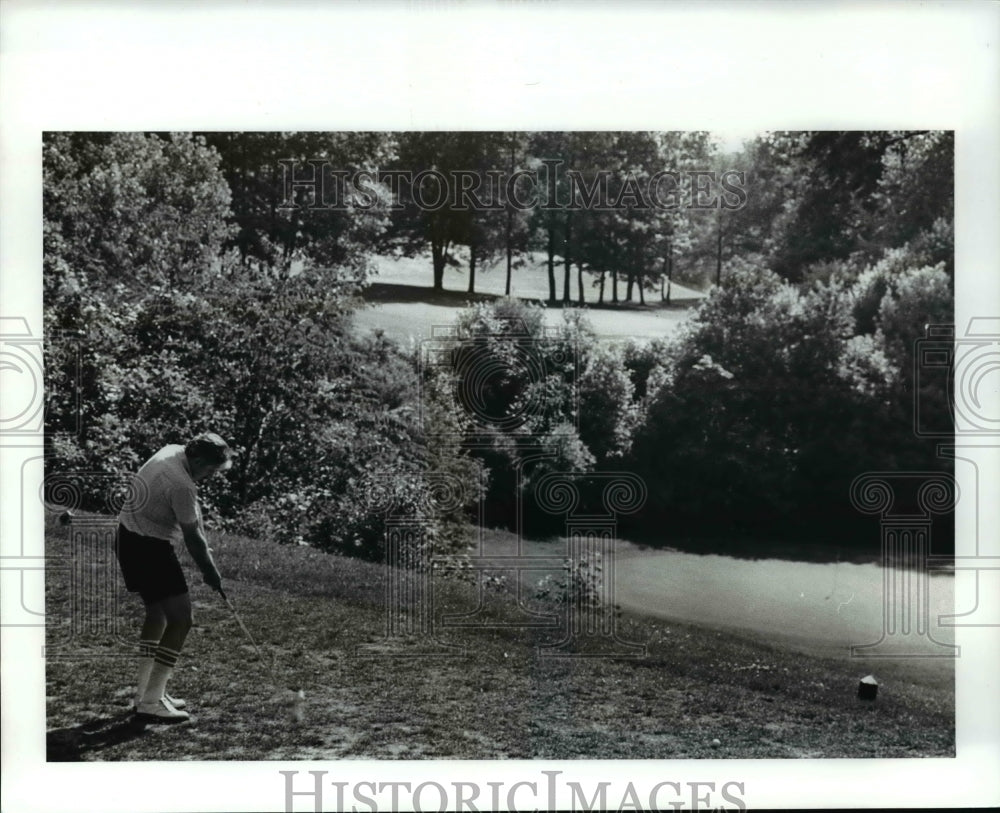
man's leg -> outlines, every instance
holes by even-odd
[[[141,639],[145,641],[152,641],[158,644],[167,626],[167,618],[162,605],[162,600],[145,605],[146,613],[144,623],[141,632]]]
[[[137,690],[134,700],[134,706],[138,706],[146,689],[153,666],[156,649],[159,645],[167,625],[167,619],[163,609],[161,601],[146,603],[146,614],[140,637],[140,657]]]
[[[144,711],[143,707],[151,708],[158,706],[165,692],[166,684],[175,665],[192,623],[191,605],[189,595],[186,593],[164,599],[158,603],[167,622],[154,655],[154,660],[147,685],[141,699],[139,710]],[[184,719],[188,716],[184,712],[179,712]]]

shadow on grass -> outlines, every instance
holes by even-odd
[[[364,291],[363,297],[366,301],[374,303],[418,303],[454,307],[463,307],[470,302],[490,302],[505,298],[499,294],[487,293],[471,293],[455,290],[436,290],[430,287],[392,283],[375,283],[370,284]],[[585,303],[585,307],[591,309],[629,311],[675,310],[685,310],[700,300],[696,298],[684,299],[673,298],[669,305],[653,297],[644,305],[634,302],[603,303],[591,302]],[[529,303],[542,302],[536,297],[513,297]],[[562,307],[562,300],[553,303],[543,302],[547,307]],[[578,303],[569,301],[568,306],[577,307]]]
[[[83,761],[88,753],[95,752],[139,738],[145,734],[147,723],[136,719],[134,713],[130,710],[116,715],[102,717],[68,728],[49,730],[46,735],[46,756],[48,762],[70,762]]]
[[[877,539],[868,541],[867,546],[854,547],[832,543],[802,542],[778,539],[760,539],[738,535],[728,536],[657,536],[650,534],[634,533],[628,536],[628,541],[643,549],[674,551],[699,555],[719,555],[744,560],[779,560],[818,564],[842,563],[865,564],[881,563],[882,555]]]

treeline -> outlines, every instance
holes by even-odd
[[[878,523],[854,509],[848,495],[852,481],[861,473],[949,471],[950,462],[934,458],[934,441],[914,433],[914,397],[922,398],[923,415],[937,426],[948,425],[947,381],[940,377],[926,377],[919,392],[914,383],[914,342],[923,336],[927,322],[948,322],[952,299],[948,275],[919,256],[905,252],[874,265],[853,282],[816,283],[804,290],[755,265],[731,270],[728,286],[713,289],[678,336],[668,341],[599,343],[579,311],[571,311],[555,335],[545,330],[540,308],[508,302],[478,306],[461,315],[451,351],[453,397],[466,421],[461,444],[487,475],[486,523],[512,528],[519,506],[529,536],[562,533],[566,519],[535,491],[549,472],[628,473],[640,476],[648,496],[639,513],[619,516],[619,532],[651,544],[726,538],[752,553],[761,540],[793,540],[799,544],[824,543],[878,549]],[[578,481],[578,515],[602,514],[599,477]],[[946,518],[936,530],[935,551],[947,552],[952,542]],[[906,496],[899,496],[895,508],[905,514]]]
[[[650,499],[621,529],[633,536],[794,534],[803,539],[861,540],[874,521],[855,514],[846,495],[851,480],[863,471],[948,469],[913,431],[914,399],[938,426],[950,422],[946,380],[915,380],[914,345],[929,324],[952,321],[952,136],[935,133],[766,133],[734,157],[720,155],[706,134],[587,133],[48,134],[44,143],[44,259],[48,472],[77,477],[77,504],[100,509],[104,496],[95,473],[129,473],[158,447],[209,427],[227,436],[240,451],[240,465],[205,493],[212,520],[266,536],[374,558],[381,555],[387,506],[425,513],[428,543],[445,550],[461,548],[479,495],[489,524],[510,525],[520,499],[530,533],[559,532],[561,520],[537,506],[533,488],[548,471],[632,471],[644,479]],[[613,346],[596,343],[578,309],[567,309],[564,329],[549,336],[537,310],[506,301],[464,312],[438,366],[378,338],[355,337],[350,320],[378,252],[431,253],[430,280],[438,282],[462,245],[472,283],[476,264],[505,257],[516,289],[517,260],[540,246],[548,255],[552,299],[582,297],[587,279],[610,301],[657,289],[663,274],[716,285],[675,340]],[[326,162],[345,171],[528,168],[542,159],[564,160],[559,206],[544,207],[550,185],[537,186],[538,205],[459,211],[410,205],[379,189],[361,207],[289,207],[282,160]],[[740,208],[572,207],[568,195],[594,189],[599,171],[616,203],[632,179],[705,167],[716,172],[718,200],[740,198],[720,185],[725,170],[744,171],[746,198]],[[472,485],[465,506],[442,508],[426,470]]]
[[[701,277],[699,250],[713,232],[715,219],[708,210],[742,203],[738,178],[720,176],[732,167],[721,167],[708,133],[406,132],[330,134],[204,133],[205,143],[219,152],[223,172],[233,195],[233,215],[237,230],[225,245],[238,249],[242,262],[289,269],[296,261],[338,266],[352,258],[357,275],[366,273],[356,259],[366,253],[430,257],[428,283],[441,290],[446,269],[457,269],[467,274],[467,290],[474,293],[478,270],[487,264],[504,268],[506,294],[517,295],[517,271],[537,252],[545,254],[550,302],[644,300],[646,292],[662,289],[667,278],[696,281]]]
[[[53,134],[46,139],[47,171],[63,180],[95,173],[90,186],[111,183],[103,174],[119,168],[122,184],[105,188],[106,212],[75,212],[97,240],[100,224],[153,234],[157,225],[188,244],[187,262],[170,270],[172,284],[193,284],[198,275],[219,270],[219,250],[235,260],[224,264],[282,274],[306,264],[365,282],[373,254],[429,255],[428,282],[440,289],[446,268],[465,268],[469,292],[475,289],[477,269],[488,263],[506,269],[506,293],[517,295],[517,271],[536,251],[546,257],[550,302],[641,301],[652,290],[666,296],[670,279],[700,286],[721,283],[724,269],[733,259],[758,262],[794,283],[829,277],[838,270],[825,264],[846,261],[855,269],[877,262],[887,250],[914,243],[952,274],[953,138],[950,132],[767,132],[747,143],[740,153],[724,153],[708,132],[600,132],[206,133],[192,138],[189,149],[169,135]],[[189,223],[126,223],[137,210],[133,165],[157,174],[156,191],[166,196],[156,216],[169,217],[170,205],[191,207]],[[102,275],[127,281],[130,273],[149,276],[164,252],[146,244],[131,259],[134,269],[98,252]],[[139,150],[131,161],[94,166],[105,146],[112,162],[128,138]],[[158,141],[172,145],[157,158]]]

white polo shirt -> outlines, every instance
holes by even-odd
[[[136,473],[135,478],[138,482],[133,494],[120,513],[119,520],[126,528],[134,533],[166,540],[183,538],[181,523],[189,523],[201,519],[197,498],[197,486],[184,466],[184,447],[180,445],[168,445],[151,457]]]

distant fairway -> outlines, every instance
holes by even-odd
[[[365,298],[372,304],[356,313],[355,324],[361,333],[380,329],[388,337],[401,342],[430,338],[433,327],[453,324],[456,314],[470,302],[503,296],[506,282],[505,262],[477,270],[475,295],[468,295],[468,267],[445,270],[443,292],[431,290],[432,270],[430,257],[396,259],[379,257],[379,269]],[[605,305],[597,306],[598,290],[592,286],[592,278],[588,273],[584,280],[588,317],[598,335],[616,338],[652,339],[669,335],[687,318],[689,306],[705,295],[685,286],[672,284],[670,307],[661,304],[659,291],[646,293],[647,306],[640,306],[635,302],[610,305],[611,287],[609,279],[605,289]],[[534,254],[528,265],[514,271],[512,279],[512,295],[518,298],[543,301],[548,297],[548,282],[544,255]],[[546,308],[545,320],[548,325],[559,325],[562,319],[561,308]],[[557,295],[562,295],[563,269],[557,264]],[[578,293],[575,268],[571,280],[571,295],[575,300]],[[619,283],[619,298],[624,297],[626,285]]]

